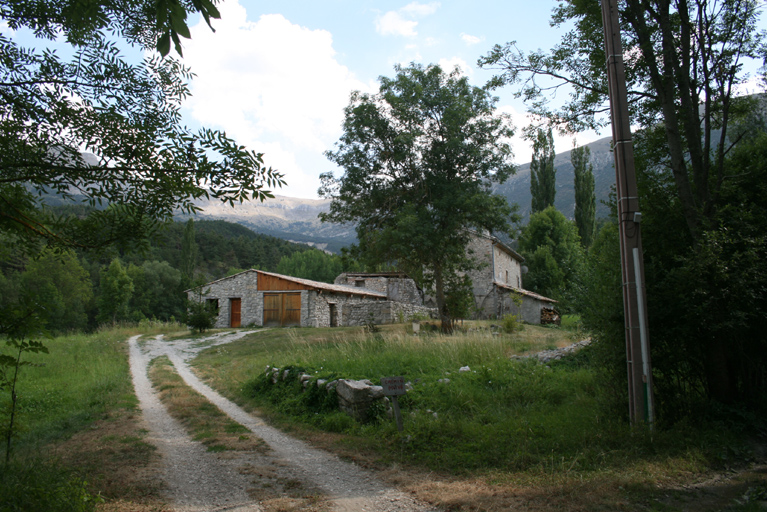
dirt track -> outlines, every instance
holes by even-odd
[[[250,333],[245,330],[234,333],[217,334],[203,339],[166,341],[160,337],[148,340],[141,347],[136,336],[130,339],[130,363],[134,386],[149,432],[148,441],[157,446],[163,458],[163,470],[170,501],[177,512],[244,512],[264,510],[252,491],[259,485],[252,469],[268,464],[271,469],[310,488],[315,488],[327,497],[327,504],[331,510],[346,512],[431,512],[438,510],[418,502],[408,495],[384,485],[370,472],[326,452],[316,449],[265,424],[261,419],[248,413],[204,384],[191,372],[187,363],[202,349],[234,341]],[[213,403],[226,414],[264,440],[270,448],[266,461],[259,455],[235,457],[227,457],[208,452],[202,444],[191,440],[182,426],[167,413],[147,378],[147,368],[150,360],[166,355],[186,383]]]

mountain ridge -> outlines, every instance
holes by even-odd
[[[317,217],[319,213],[329,211],[330,199],[303,199],[275,194],[275,198],[260,202],[251,202],[239,204],[234,207],[211,201],[201,201],[197,204],[204,210],[196,216],[202,219],[220,219],[241,224],[256,232],[312,246],[336,253],[342,248],[356,242],[356,235],[353,223],[341,225],[321,222]],[[586,145],[590,148],[595,180],[595,194],[597,202],[597,217],[606,217],[609,209],[601,202],[608,199],[611,185],[615,182],[613,158],[610,148],[611,137],[605,137]],[[494,185],[492,189],[494,193],[504,196],[510,204],[519,204],[519,213],[525,218],[529,218],[531,206],[530,181],[530,162],[517,166],[517,172],[504,183]],[[556,187],[555,206],[568,218],[574,218],[574,171],[570,158],[571,150],[555,155]]]

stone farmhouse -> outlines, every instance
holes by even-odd
[[[469,253],[480,265],[480,269],[469,272],[469,276],[473,284],[473,290],[478,318],[500,318],[507,314],[518,314],[525,323],[540,324],[543,318],[549,318],[548,314],[557,301],[524,289],[522,285],[522,265],[524,258],[492,235],[472,232],[472,238],[467,249]],[[514,304],[513,294],[521,299],[521,305]]]
[[[259,270],[247,270],[237,274],[213,281],[203,286],[201,296],[194,290],[186,290],[189,300],[205,300],[219,313],[214,327],[221,328],[255,325],[260,326],[277,326],[326,327],[364,325],[371,322],[378,324],[393,323],[417,313],[428,315],[432,310],[423,306],[423,296],[413,280],[401,274],[343,274],[336,279],[336,284],[331,284],[287,276]]]
[[[260,326],[274,326],[329,327],[397,323],[416,314],[435,317],[434,298],[425,296],[412,279],[399,272],[367,273],[343,273],[331,284],[256,270],[247,270],[237,274],[213,281],[203,286],[201,299],[209,303],[219,314],[214,327],[221,328],[255,325]],[[480,264],[478,269],[470,272],[478,318],[500,318],[507,314],[517,314],[526,323],[540,324],[543,318],[549,318],[556,301],[524,289],[522,285],[522,264],[525,259],[494,236],[473,232],[467,251]],[[188,300],[198,300],[200,296],[197,290],[187,290]]]

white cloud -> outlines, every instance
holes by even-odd
[[[436,12],[440,6],[440,2],[431,2],[427,4],[421,4],[417,2],[413,2],[400,9],[400,11],[410,16],[415,17],[422,17],[430,15]]]
[[[480,43],[483,39],[476,36],[473,36],[465,33],[461,33],[460,36],[463,41],[469,46],[471,46]]]
[[[376,31],[382,35],[397,35],[407,37],[414,37],[418,34],[415,29],[418,23],[417,21],[407,20],[401,16],[397,11],[389,11],[376,19]]]
[[[440,59],[438,63],[444,72],[448,73],[452,71],[457,67],[460,69],[463,74],[469,77],[473,75],[473,68],[464,60],[458,57],[454,57],[450,59],[444,58]]]
[[[185,105],[194,119],[206,126],[223,129],[240,143],[258,152],[263,152],[265,163],[285,173],[288,187],[278,193],[303,197],[314,197],[319,184],[318,175],[330,164],[321,153],[330,148],[340,135],[343,112],[352,90],[373,90],[375,85],[359,82],[351,71],[336,60],[331,33],[323,30],[312,30],[293,24],[281,15],[263,15],[257,22],[247,21],[245,9],[235,0],[228,0],[218,6],[223,18],[215,22],[215,35],[202,21],[192,28],[192,40],[185,42],[184,61],[197,76],[191,83],[192,97]]]
[[[515,135],[508,142],[511,144],[514,157],[514,161],[518,164],[523,164],[531,161],[532,157],[532,142],[524,137],[524,129],[533,124],[534,120],[530,113],[517,111],[513,106],[507,104],[498,107],[498,111],[509,116],[515,129]],[[576,134],[567,134],[563,135],[554,129],[553,134],[554,145],[556,153],[563,153],[573,149],[573,139],[577,140],[578,145],[581,146],[595,141],[605,136],[592,131],[589,131]]]
[[[416,28],[419,23],[413,18],[421,18],[433,14],[441,5],[437,2],[433,2],[426,4],[422,4],[417,2],[413,2],[398,10],[394,11],[389,11],[377,17],[375,24],[377,32],[382,35],[395,35],[412,38],[417,36]]]

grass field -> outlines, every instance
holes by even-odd
[[[87,335],[70,335],[43,341],[49,350],[49,354],[27,354],[21,359],[36,364],[21,368],[17,386],[18,403],[12,438],[10,462],[0,471],[0,512],[21,510],[60,511],[88,511],[104,501],[128,500],[133,503],[130,510],[141,511],[141,502],[153,501],[158,489],[157,484],[142,476],[142,470],[157,461],[154,447],[144,441],[145,433],[138,424],[137,403],[132,387],[128,363],[126,340],[133,334],[171,332],[183,329],[179,324],[148,324],[141,327],[114,328]],[[2,452],[4,462],[11,397],[5,389],[0,394],[0,431],[3,439]],[[164,510],[155,502],[145,510]],[[1,353],[9,353],[3,345]]]
[[[311,442],[378,471],[382,478],[448,510],[558,510],[757,511],[767,496],[767,466],[749,467],[749,461],[765,461],[764,453],[735,421],[725,424],[704,420],[682,424],[653,433],[629,428],[620,412],[606,407],[605,390],[587,350],[569,361],[544,365],[509,357],[567,345],[584,337],[576,318],[565,318],[562,328],[527,326],[510,336],[489,329],[489,323],[465,323],[461,334],[449,337],[436,334],[413,336],[405,325],[383,326],[380,333],[365,333],[361,328],[260,330],[238,341],[203,352],[194,363],[197,372],[221,392],[247,408],[259,410],[271,422]],[[176,325],[106,331],[86,336],[73,336],[46,341],[51,353],[29,359],[44,366],[24,368],[19,383],[19,414],[11,461],[0,477],[0,505],[34,497],[46,510],[167,511],[158,497],[158,482],[151,471],[159,458],[140,427],[127,364],[127,339],[131,334],[167,332],[170,337],[188,336]],[[301,393],[297,384],[267,385],[264,371],[267,365],[304,371],[320,378],[368,378],[376,383],[383,376],[403,375],[414,387],[402,401],[406,432],[399,434],[381,406],[368,423],[360,424],[336,410],[328,396]],[[194,419],[201,438],[214,439],[218,423],[225,432],[229,423],[190,394],[163,362],[156,360],[154,377],[180,412],[186,405],[214,416]],[[0,422],[7,426],[8,393],[1,394]],[[215,441],[213,450],[226,443]]]
[[[458,509],[502,510],[510,495],[522,493],[543,509],[584,510],[645,509],[626,505],[631,502],[657,502],[650,510],[678,510],[655,496],[659,483],[670,484],[724,466],[728,457],[750,450],[738,431],[713,424],[687,424],[656,433],[628,427],[621,412],[606,408],[599,379],[586,350],[570,361],[545,365],[508,357],[564,346],[584,337],[575,318],[561,328],[529,326],[511,335],[492,333],[485,324],[464,324],[465,333],[448,337],[436,334],[414,337],[405,326],[386,326],[380,333],[366,334],[360,329],[282,329],[259,332],[234,343],[204,352],[196,359],[196,370],[239,404],[259,410],[284,428],[357,461],[382,469],[407,468],[417,475],[433,475],[418,492]],[[370,423],[360,424],[334,409],[324,397],[303,393],[297,381],[273,386],[264,373],[267,366],[304,372],[323,379],[345,378],[378,380],[385,376],[403,375],[414,387],[401,402],[406,430],[401,435],[382,407]],[[485,498],[460,490],[468,482],[492,489]],[[730,497],[701,506],[700,510],[718,510],[722,503],[732,505]],[[435,491],[433,480],[454,482]],[[765,489],[761,479],[756,488]],[[549,496],[536,494],[545,489]],[[470,372],[458,371],[468,365]]]

